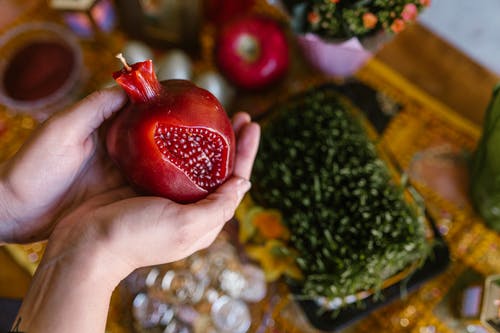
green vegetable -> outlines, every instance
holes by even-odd
[[[500,93],[500,85],[495,88],[490,104],[487,109],[482,136],[480,140],[472,162],[471,175],[471,194],[472,200],[476,208],[487,224],[496,231],[500,231]]]
[[[295,97],[277,107],[270,119],[264,123],[261,142],[252,177],[252,196],[257,203],[267,208],[275,208],[280,210],[291,233],[291,245],[299,251],[298,263],[305,276],[302,287],[305,296],[345,297],[359,291],[379,288],[384,280],[421,258],[426,258],[429,248],[425,235],[424,225],[415,210],[403,198],[402,189],[393,184],[391,176],[385,163],[379,158],[375,144],[370,140],[361,124],[351,112],[352,107],[341,99],[333,89],[326,86]]]

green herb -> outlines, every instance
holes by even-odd
[[[280,210],[291,233],[291,245],[299,251],[297,262],[304,274],[303,291],[306,296],[344,297],[363,290],[379,288],[383,281],[427,254],[428,248],[423,224],[415,210],[403,198],[402,189],[395,185],[385,163],[380,159],[375,145],[368,137],[363,127],[351,111],[352,107],[341,99],[332,88],[322,88],[297,96],[278,106],[269,120],[263,125],[262,138],[252,177],[252,196],[259,205]]]

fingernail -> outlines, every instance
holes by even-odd
[[[238,190],[237,188],[238,195],[239,197],[243,197],[246,192],[251,188],[251,182],[248,180],[243,178],[239,178],[237,182]]]

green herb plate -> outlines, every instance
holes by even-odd
[[[409,262],[406,266],[385,279],[379,286],[379,290],[372,288],[355,292],[356,297],[352,304],[332,310],[328,310],[324,306],[325,302],[318,298],[304,297],[303,286],[299,283],[293,281],[289,282],[293,292],[312,325],[323,330],[335,330],[346,326],[365,316],[377,308],[397,298],[402,296],[402,292],[413,290],[429,279],[443,271],[449,263],[449,251],[436,230],[432,219],[424,213],[422,203],[418,202],[419,197],[415,190],[408,184],[403,184],[399,181],[404,176],[391,157],[380,144],[376,144],[377,153],[380,159],[384,161],[395,184],[402,186],[404,190],[404,198],[410,205],[422,208],[419,212],[419,220],[426,221],[426,232],[430,255],[425,262],[419,258]],[[342,85],[330,83],[317,87],[304,93],[306,97],[311,93],[324,92],[328,94],[337,94],[339,99],[344,103],[354,105],[351,110],[358,119],[371,141],[378,143],[378,136],[387,125],[390,117],[383,113],[379,93],[368,87],[358,82],[350,82]],[[278,103],[262,120],[264,128],[276,115],[276,111],[282,104]],[[297,97],[293,95],[292,100],[304,98],[300,93]],[[253,191],[259,191],[259,186],[254,183]],[[258,204],[266,204],[261,200]],[[312,258],[317,254],[313,253]],[[266,208],[276,208],[271,206]]]

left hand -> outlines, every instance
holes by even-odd
[[[120,174],[115,168],[109,158],[104,158],[104,149],[97,142],[97,130],[103,122],[126,103],[127,97],[121,88],[112,88],[93,93],[74,106],[53,116],[43,124],[13,158],[2,165],[0,169],[0,242],[10,242],[23,243],[47,238],[51,231],[55,220],[91,196],[121,186],[124,182]]]

